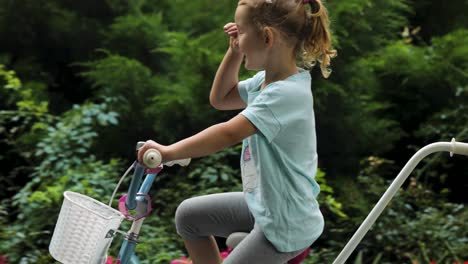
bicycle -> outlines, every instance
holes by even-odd
[[[136,161],[129,167],[119,181],[112,195],[108,206],[87,196],[66,191],[64,200],[49,248],[51,255],[57,260],[63,263],[70,264],[84,263],[101,264],[106,262],[108,249],[121,223],[125,219],[132,221],[131,229],[125,235],[117,259],[117,264],[141,264],[135,253],[135,249],[138,243],[138,236],[144,220],[151,212],[151,198],[148,194],[157,176],[163,169],[164,165],[169,166],[176,164],[186,166],[190,163],[190,159],[173,161],[162,164],[160,152],[152,148],[144,153],[143,160],[144,164],[140,164]],[[453,138],[451,142],[440,142],[429,144],[418,151],[407,163],[346,245],[333,264],[343,264],[351,254],[406,179],[420,161],[429,154],[442,151],[450,152],[450,155],[457,154],[468,156],[468,143],[457,142]],[[127,193],[119,199],[119,211],[112,208],[111,204],[120,185],[131,169],[135,169]],[[234,232],[227,239],[225,244],[234,249],[249,233]],[[309,254],[307,249],[295,260],[299,262],[287,262],[298,264]],[[138,142],[137,149],[142,146],[143,142]],[[83,242],[83,234],[87,234],[87,239]],[[144,175],[147,176],[141,184]]]

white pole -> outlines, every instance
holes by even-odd
[[[455,142],[455,139],[452,139],[452,142],[439,142],[430,144],[421,149],[410,159],[390,186],[363,222],[350,240],[332,264],[344,264],[345,262],[377,219],[401,186],[420,161],[431,153],[444,151],[448,151],[452,155],[453,153],[458,154],[468,155],[468,143],[463,143]]]

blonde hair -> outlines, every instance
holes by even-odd
[[[328,12],[321,0],[312,0],[305,3],[301,0],[256,0],[253,5],[248,5],[250,8],[250,17],[254,25],[260,30],[266,27],[271,27],[276,29],[284,35],[284,40],[289,44],[294,47],[294,54],[299,64],[306,68],[310,68],[314,67],[318,60],[320,67],[322,74],[325,78],[329,77],[331,73],[330,63],[332,58],[336,57],[337,53],[331,46],[331,36],[329,22]]]

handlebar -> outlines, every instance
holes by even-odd
[[[156,168],[161,165],[161,163],[162,157],[159,151],[155,149],[149,149],[144,153],[143,157],[143,161],[142,159],[143,165],[144,165],[150,168]],[[186,159],[176,160],[162,163],[168,166],[172,166],[175,164],[182,166],[188,166],[191,160],[192,159],[188,158]]]
[[[142,161],[143,165],[147,167],[152,169],[156,168],[162,164],[168,166],[172,166],[175,164],[182,166],[187,166],[191,162],[190,158],[178,160],[171,161],[162,163],[162,156],[160,152],[156,149],[148,149],[143,155],[143,159]],[[145,142],[141,141],[139,141],[136,148],[137,150],[142,147]]]

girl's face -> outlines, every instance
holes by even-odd
[[[245,68],[249,70],[260,70],[264,69],[265,63],[267,58],[266,53],[267,49],[266,48],[265,41],[262,35],[251,22],[248,15],[249,11],[249,7],[240,1],[235,13],[235,23],[237,24],[238,34],[239,49],[245,56]]]

